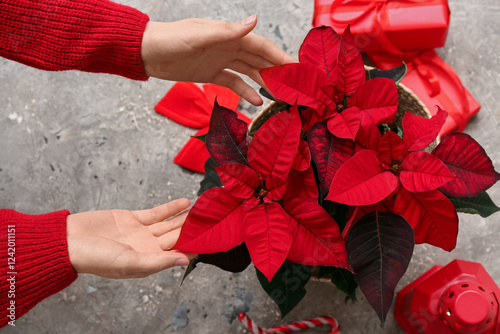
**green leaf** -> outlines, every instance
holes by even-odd
[[[216,171],[213,166],[217,166],[213,159],[209,158],[206,162],[204,166],[205,168],[205,174],[204,178],[200,183],[200,188],[198,192],[198,196],[201,196],[205,191],[214,187],[219,187],[223,186]]]
[[[355,281],[354,274],[347,270],[342,268],[321,266],[319,269],[318,277],[320,278],[326,276],[330,278],[332,283],[340,290],[347,294],[348,298],[352,299],[353,301],[357,301],[355,291],[358,286],[357,282]]]
[[[358,286],[357,282],[355,281],[354,274],[346,269],[340,268],[333,268],[337,270],[332,274],[331,280],[334,285],[340,290],[346,293],[348,297],[354,301],[357,301],[356,295],[355,291]]]
[[[328,200],[324,200],[322,204],[322,206],[329,215],[332,216],[337,223],[340,229],[340,232],[342,232],[346,225],[348,221],[348,216],[350,208],[349,206],[342,204],[333,202]]]
[[[311,276],[312,267],[304,265],[296,264],[286,259],[284,263],[274,276],[271,282],[257,269],[256,270],[257,276],[263,288],[266,292],[276,303],[280,309],[283,318],[302,300],[306,293],[305,287]]]
[[[259,93],[263,96],[270,100],[275,101],[275,100],[270,93],[265,90],[265,89],[261,87],[259,90]]]
[[[251,259],[245,243],[244,243],[226,252],[203,254],[198,255],[192,259],[187,267],[181,283],[182,284],[187,276],[196,268],[198,263],[204,263],[216,266],[223,270],[235,273],[244,271],[251,263]]]
[[[394,80],[398,85],[407,73],[407,67],[405,63],[403,61],[403,64],[399,66],[392,69],[387,70],[383,70],[375,69],[368,71],[368,79],[379,78],[388,78]]]
[[[336,220],[339,226],[341,234],[342,233],[348,221],[348,215],[350,210],[350,206],[344,204],[336,203],[336,211],[334,217],[333,215],[334,220]]]
[[[380,131],[381,129],[381,134],[383,135],[389,131],[391,131],[391,127],[387,124],[383,124],[379,125],[379,127]]]
[[[211,115],[209,127],[205,142],[207,150],[218,166],[234,163],[239,163],[248,165],[247,157],[248,145],[248,123],[238,118],[237,112],[219,105],[216,99]]]
[[[218,253],[202,254],[198,256],[198,263],[204,263],[213,265],[218,267],[223,270],[235,273],[241,272],[245,270],[251,263],[251,259],[247,248],[245,243],[242,244],[228,251]]]
[[[329,215],[333,217],[336,213],[336,203],[331,201],[325,200],[322,205],[322,206]]]
[[[402,139],[403,135],[403,129],[401,127],[397,126],[396,127],[395,131]]]
[[[206,142],[206,138],[207,134],[202,134],[204,135],[196,136],[191,136],[193,137],[200,140],[205,143]]]
[[[456,198],[452,197],[448,197],[455,207],[457,212],[460,212],[472,214],[478,214],[484,218],[488,217],[494,213],[500,211],[500,208],[493,202],[488,194],[485,192],[475,197],[462,197]]]
[[[198,263],[198,259],[199,255],[191,259],[191,260],[188,265],[185,272],[181,282],[181,286],[182,285],[184,281],[191,272],[196,268],[196,264]]]

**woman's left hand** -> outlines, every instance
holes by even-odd
[[[174,246],[179,236],[180,229],[186,218],[190,200],[182,198],[148,210],[132,211],[120,210],[91,211],[68,215],[67,221],[67,237],[70,262],[78,273],[87,273],[109,278],[132,278],[145,277],[165,269],[175,266],[187,265],[195,255],[169,249]]]

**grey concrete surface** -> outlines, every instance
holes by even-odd
[[[152,108],[173,84],[152,79],[147,82],[134,82],[115,76],[72,72],[48,73],[0,59],[0,206],[28,213],[44,213],[65,208],[73,212],[101,209],[133,209],[148,208],[182,196],[195,200],[201,175],[191,173],[173,164],[172,159],[194,131],[183,127],[155,113]],[[277,308],[260,287],[253,266],[240,274],[230,274],[208,266],[201,266],[179,287],[184,268],[171,269],[145,279],[118,281],[83,275],[67,289],[43,301],[28,314],[16,321],[16,327],[4,329],[2,333],[184,333],[247,333],[235,318],[240,311],[245,311],[265,328],[325,314],[338,318],[345,334],[402,333],[390,311],[385,327],[381,328],[376,316],[358,291],[359,303],[344,303],[344,295],[328,284],[312,282],[307,286],[308,296],[282,321]],[[465,85],[482,105],[482,109],[465,130],[483,145],[500,171],[500,74],[500,3],[496,0],[449,0],[452,13],[450,31],[446,46],[438,52],[457,72]],[[258,14],[259,22],[256,32],[270,39],[293,55],[297,55],[298,48],[311,26],[314,0],[292,1],[245,0],[223,1],[197,0],[119,0],[149,14],[151,19],[170,21],[193,17],[238,21],[252,14]],[[446,264],[456,258],[481,262],[496,282],[500,282],[500,213],[486,219],[476,216],[460,215],[460,229],[457,248],[449,253],[428,245],[418,245],[407,273],[398,286],[398,290],[436,264]],[[242,101],[240,109],[252,117],[258,110]],[[496,185],[488,193],[500,205],[500,186]],[[316,333],[327,333],[324,328]]]

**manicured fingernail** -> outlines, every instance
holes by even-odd
[[[252,24],[253,24],[256,19],[256,15],[253,15],[247,18],[240,22],[244,26],[248,26]]]
[[[187,259],[183,258],[180,258],[175,261],[175,266],[186,266],[190,263],[189,262]]]

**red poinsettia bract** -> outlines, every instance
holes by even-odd
[[[454,133],[444,138],[431,154],[423,151],[437,136],[447,117],[447,113],[440,109],[430,120],[407,112],[403,119],[403,139],[390,130],[383,136],[377,136],[375,132],[366,131],[362,137],[363,144],[359,147],[368,147],[372,149],[362,149],[340,167],[332,181],[327,199],[350,205],[371,205],[385,201],[395,194],[396,199],[392,210],[405,218],[414,229],[416,243],[428,243],[450,251],[455,247],[458,230],[458,219],[455,208],[451,202],[443,193],[457,197],[473,197],[485,191],[500,178],[483,149],[468,134]]]
[[[317,112],[320,119],[325,121],[331,133],[338,137],[354,140],[359,128],[363,122],[378,124],[393,122],[397,110],[398,100],[396,85],[394,81],[386,78],[376,78],[365,82],[366,76],[363,61],[348,27],[340,38],[331,27],[322,26],[311,30],[304,40],[299,52],[299,59],[300,63],[277,66],[261,70],[261,75],[268,88],[278,98],[290,104],[295,103],[312,108]]]
[[[388,131],[378,142],[370,144],[371,147],[377,147],[377,151],[366,149],[357,153],[340,167],[334,178],[330,187],[330,191],[326,199],[350,205],[370,205],[381,202],[392,194],[396,194],[394,212],[404,217],[415,230],[415,243],[425,242],[441,247],[446,250],[450,250],[455,247],[458,230],[458,218],[451,202],[437,189],[456,177],[443,162],[433,155],[422,150],[436,138],[447,116],[445,110],[440,110],[433,118],[427,119],[408,113],[404,116],[403,125],[404,134],[402,138],[392,131]]]
[[[224,107],[222,112],[214,110],[207,140],[207,146],[214,160],[220,165],[216,170],[224,187],[212,188],[203,193],[191,210],[182,228],[180,238],[173,248],[194,253],[211,253],[227,251],[245,242],[254,265],[270,280],[286,259],[302,264],[335,266],[350,269],[345,248],[338,225],[317,202],[317,191],[312,169],[307,162],[310,157],[306,143],[300,139],[301,121],[297,107],[292,107],[290,111],[284,111],[270,118],[255,134],[247,149],[242,150],[239,142],[244,144],[242,122],[233,121],[235,117]],[[298,179],[298,184],[288,187],[289,173]],[[223,134],[214,133],[218,127],[215,123],[223,121],[225,126],[219,126]],[[220,159],[221,156],[234,156],[234,159]],[[210,143],[212,137],[218,143]]]

